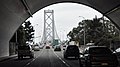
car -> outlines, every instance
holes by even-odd
[[[78,46],[74,45],[67,45],[66,50],[65,48],[63,54],[65,55],[63,55],[66,60],[68,57],[72,57],[79,58],[79,50]]]
[[[34,51],[40,51],[40,47],[38,46],[34,46],[33,50],[34,48]]]
[[[18,46],[18,59],[22,59],[24,57],[29,56],[30,58],[34,58],[34,51],[33,51],[31,46],[29,45],[20,45],[22,46]]]
[[[83,53],[84,61],[84,66],[87,67],[94,67],[92,66],[99,67],[105,67],[103,66],[110,67],[117,67],[118,65],[118,61],[117,57],[108,47],[102,46],[90,46],[86,48],[85,49]]]
[[[43,49],[44,45],[40,45],[39,48],[42,49]]]
[[[54,48],[54,51],[61,51],[61,46],[60,45],[56,45]]]
[[[50,49],[50,46],[48,45],[46,45],[46,49]]]

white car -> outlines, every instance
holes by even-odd
[[[40,51],[40,47],[38,46],[34,46],[34,51]]]

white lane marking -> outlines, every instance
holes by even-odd
[[[34,61],[35,61],[36,58],[34,58],[34,59],[25,65],[26,66],[31,65],[29,64],[33,62]]]
[[[25,67],[31,64],[36,58],[33,59],[24,66]]]
[[[27,65],[31,64],[29,63],[27,64],[25,65]]]
[[[53,51],[54,53],[59,59],[60,60],[68,67],[70,67],[70,65],[69,65],[63,60]]]
[[[33,59],[24,66],[25,67],[29,65],[39,57],[43,51],[44,50],[42,50],[38,57],[37,57]]]

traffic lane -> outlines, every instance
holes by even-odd
[[[73,57],[66,59],[63,57],[63,51],[54,51],[55,54],[60,58],[62,58],[60,59],[68,65],[70,66],[68,67],[80,67],[79,62],[79,60],[74,58],[75,57]]]
[[[35,50],[34,54],[35,52],[35,58],[31,59],[29,57],[25,57],[22,59],[18,60],[18,57],[14,57],[8,60],[7,60],[0,62],[0,67],[23,67],[29,63],[30,62],[37,58],[42,51],[38,51],[36,52]]]
[[[39,57],[29,64],[30,65],[24,66],[27,67],[69,67],[59,59],[54,53],[52,49],[44,49],[44,50]]]
[[[77,66],[81,67],[79,65],[79,60],[77,60],[73,58],[68,59],[64,59],[63,55],[63,51],[55,51],[55,52],[61,59],[62,57],[62,61],[63,60],[68,64],[72,66],[70,67],[79,67]],[[120,67],[120,58],[119,60],[118,58],[119,64],[117,67]],[[83,60],[82,59],[82,61],[83,61]]]
[[[27,57],[23,59],[19,60],[18,59],[17,57],[11,59],[1,62],[0,63],[0,67],[24,67],[24,65],[25,65],[33,59],[30,59]]]

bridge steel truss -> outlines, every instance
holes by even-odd
[[[54,10],[44,10],[44,26],[43,39],[43,43],[50,43],[51,42],[52,44],[55,38],[55,30],[54,17]]]

